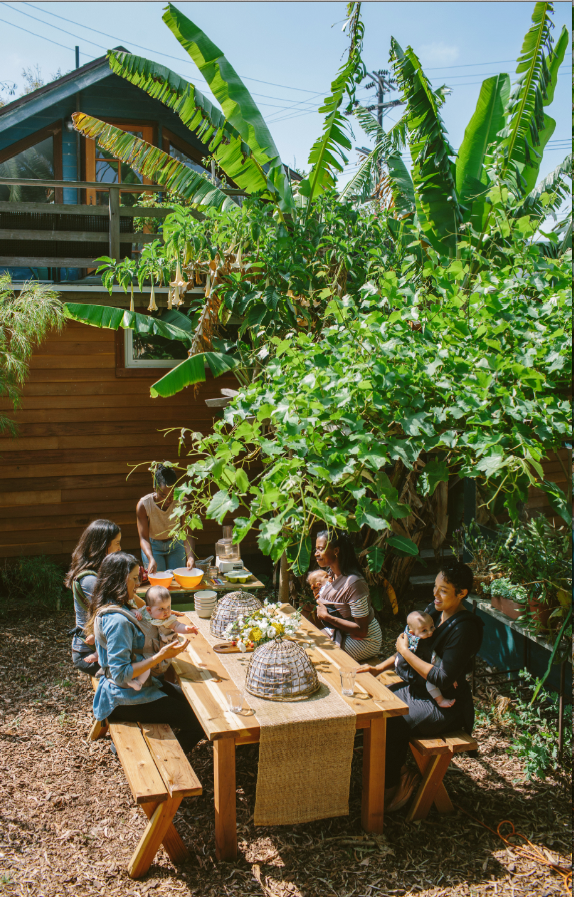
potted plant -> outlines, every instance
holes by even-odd
[[[516,620],[525,613],[528,607],[528,593],[524,587],[514,583],[507,577],[501,577],[491,582],[488,587],[490,593],[492,606],[499,610],[512,620]]]

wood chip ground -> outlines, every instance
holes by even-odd
[[[292,827],[262,829],[252,826],[258,746],[238,748],[237,785],[239,860],[231,865],[214,862],[214,830],[212,748],[202,741],[189,758],[205,789],[201,798],[185,800],[174,822],[191,850],[191,862],[175,869],[162,849],[144,880],[133,882],[126,874],[127,863],[145,826],[144,816],[134,805],[121,768],[106,739],[92,744],[86,738],[92,719],[89,679],[72,668],[67,631],[74,622],[69,612],[50,617],[19,611],[3,617],[0,648],[0,895],[24,897],[130,897],[134,895],[181,895],[185,897],[228,897],[254,894],[269,897],[391,897],[460,895],[466,897],[520,897],[527,894],[548,897],[566,893],[557,874],[522,857],[464,813],[442,818],[433,810],[426,821],[408,825],[402,813],[388,818],[384,837],[365,836],[360,827],[362,736],[356,741],[349,817]],[[542,782],[526,782],[520,764],[507,754],[508,740],[500,730],[477,728],[480,752],[476,760],[458,755],[444,780],[454,802],[494,829],[507,818],[550,859],[568,867],[572,842],[570,826],[571,790],[568,774]],[[385,633],[389,654],[400,628],[394,625]],[[483,670],[481,682],[485,687],[487,673]]]

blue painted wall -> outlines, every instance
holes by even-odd
[[[535,677],[541,677],[546,670],[550,655],[549,651],[493,617],[477,609],[477,613],[484,623],[484,632],[483,641],[479,655],[488,665],[494,666],[501,671],[522,669],[527,668]],[[559,665],[555,665],[544,685],[550,690],[559,691]],[[565,690],[567,695],[572,693],[572,668],[567,664]],[[466,607],[472,611],[472,602],[465,602]],[[511,678],[517,678],[514,673]]]

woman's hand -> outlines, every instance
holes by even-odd
[[[325,621],[329,619],[329,614],[326,607],[320,600],[317,604],[316,613],[319,620]]]
[[[195,560],[193,556],[191,556],[187,558],[186,565],[187,569],[193,569],[195,564]]]
[[[93,633],[90,635],[86,636],[85,640],[84,638],[85,644],[91,645],[95,644],[95,636]]]
[[[171,642],[163,646],[155,656],[157,663],[161,662],[161,661],[175,657],[186,649],[189,643],[187,640],[182,643],[178,640],[177,641]]]
[[[157,563],[154,557],[152,556],[149,560],[147,569],[148,575],[154,575],[157,571]]]
[[[408,639],[407,635],[403,632],[398,636],[396,643],[396,649],[399,654],[404,657],[407,652],[409,652]]]

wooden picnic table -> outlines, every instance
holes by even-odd
[[[177,679],[214,749],[214,790],[216,855],[218,860],[233,860],[237,857],[235,748],[239,745],[259,743],[260,724],[256,716],[235,714],[228,711],[226,693],[231,685],[236,687],[221,659],[201,633],[189,636],[190,644],[172,663]],[[408,707],[380,681],[367,672],[356,675],[355,694],[351,697],[342,696],[339,670],[356,670],[358,664],[309,621],[303,619],[295,639],[304,646],[320,674],[355,713],[356,728],[364,730],[363,767],[362,823],[364,831],[378,833],[383,832],[385,777],[386,723],[387,717],[408,714]],[[284,613],[294,613],[291,605],[282,605]]]

